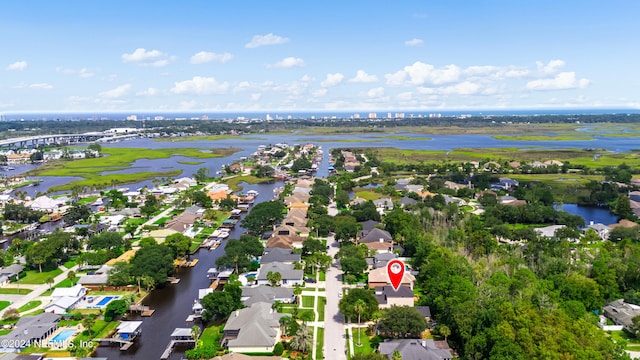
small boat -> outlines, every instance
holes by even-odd
[[[250,196],[257,197],[259,194],[259,192],[255,190],[249,190],[248,192],[247,190],[247,195]]]

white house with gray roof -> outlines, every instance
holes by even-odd
[[[258,285],[268,285],[267,274],[270,272],[277,272],[281,274],[281,282],[277,285],[288,287],[292,287],[303,284],[303,278],[304,274],[302,269],[298,270],[294,269],[294,265],[284,263],[272,262],[270,263],[262,264],[258,271],[257,282]]]
[[[444,344],[438,343],[433,340],[409,339],[397,339],[399,340],[384,341],[379,344],[379,352],[391,359],[395,350],[401,354],[403,360],[446,360],[453,359],[450,349]]]
[[[248,307],[237,310],[230,315],[225,325],[221,345],[227,347],[229,351],[240,353],[269,353],[273,352],[274,346],[279,340],[281,335],[279,319],[286,315],[275,312],[270,303],[262,302],[257,302]]]
[[[257,302],[265,302],[273,304],[275,301],[279,301],[283,303],[291,303],[295,302],[295,297],[292,288],[264,286],[257,286],[253,287],[245,287],[241,288],[242,291],[241,300],[247,307]]]

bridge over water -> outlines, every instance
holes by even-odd
[[[41,135],[0,140],[0,147],[16,147],[20,148],[35,147],[42,145],[84,143],[96,141],[105,142],[110,142],[140,137],[139,133],[133,133],[121,135],[111,133],[93,132],[80,134],[63,134]]]

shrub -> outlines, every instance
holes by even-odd
[[[275,346],[273,352],[274,355],[279,356],[284,352],[284,345],[280,342],[278,342]]]

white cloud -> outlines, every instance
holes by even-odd
[[[283,44],[289,42],[288,38],[283,37],[270,33],[265,35],[257,35],[253,36],[253,37],[249,43],[245,44],[245,48],[256,48],[262,46]]]
[[[353,78],[349,80],[349,82],[356,83],[370,83],[377,82],[378,80],[377,76],[368,74],[364,71],[362,70],[358,70],[356,76]]]
[[[328,90],[329,89],[323,88],[321,89],[319,89],[312,92],[312,95],[315,97],[321,97],[327,94]]]
[[[78,76],[82,78],[89,78],[94,76],[95,74],[86,68],[82,68],[78,73]]]
[[[382,87],[375,87],[377,88],[373,88],[367,91],[367,96],[370,98],[378,98],[383,96],[384,94],[384,88]]]
[[[462,73],[461,69],[457,66],[452,64],[445,66],[442,68],[435,68],[433,65],[420,62],[416,62],[412,65],[403,67],[403,69],[392,74],[386,74],[385,76],[389,85],[406,85],[405,82],[408,78],[409,83],[415,85],[421,85],[427,83],[431,83],[436,85],[458,81]]]
[[[17,85],[12,88],[21,89],[51,89],[54,87],[50,84],[46,83],[35,83],[29,84],[21,83]]]
[[[147,66],[162,67],[167,65],[170,63],[171,59],[167,54],[163,53],[158,50],[147,50],[144,48],[137,48],[133,53],[129,54],[126,53],[121,56],[123,63],[134,63],[143,66]]]
[[[211,62],[215,61],[216,62],[225,63],[229,61],[233,58],[233,55],[229,53],[225,53],[219,54],[212,52],[208,52],[202,51],[193,55],[190,60],[191,64],[199,64]]]
[[[340,73],[336,73],[332,74],[327,74],[327,78],[319,84],[323,87],[331,87],[335,86],[339,84],[343,81],[344,77],[344,75]]]
[[[262,95],[263,94],[257,93],[252,93],[250,97],[252,101],[257,101],[261,99]]]
[[[180,82],[176,82],[174,87],[170,91],[176,94],[194,94],[198,95],[213,94],[219,94],[227,92],[230,86],[228,82],[219,83],[215,78],[211,77],[194,76],[191,80],[187,80]]]
[[[412,47],[417,47],[422,46],[424,45],[424,41],[422,39],[414,38],[412,39],[404,42],[405,46]]]
[[[304,60],[300,58],[292,57],[288,57],[274,64],[270,65],[268,65],[268,67],[273,68],[284,68],[303,67],[304,65]]]
[[[558,90],[580,88],[584,88],[590,85],[590,80],[583,78],[577,80],[575,72],[562,72],[551,78],[543,79],[539,79],[530,81],[526,84],[526,88],[532,90]]]
[[[565,62],[562,60],[557,59],[555,60],[551,60],[546,64],[540,61],[537,61],[536,64],[538,68],[539,71],[545,74],[554,74],[558,72],[561,68],[565,66]]]
[[[25,70],[28,66],[28,63],[25,61],[18,61],[8,65],[5,69],[8,71],[21,71]]]
[[[80,77],[81,78],[89,78],[94,76],[95,74],[88,69],[87,68],[83,68],[78,71],[74,69],[60,67],[56,67],[56,72],[58,72],[67,75],[76,75]]]
[[[35,84],[31,84],[27,87],[31,88],[38,89],[51,89],[54,87],[50,84],[46,83],[33,83]]]
[[[151,87],[144,90],[140,91],[136,93],[136,96],[154,96],[159,94],[160,92],[160,90],[156,88]]]
[[[110,99],[116,99],[128,94],[131,89],[131,85],[129,84],[125,84],[117,87],[100,93],[99,95],[102,97]]]

